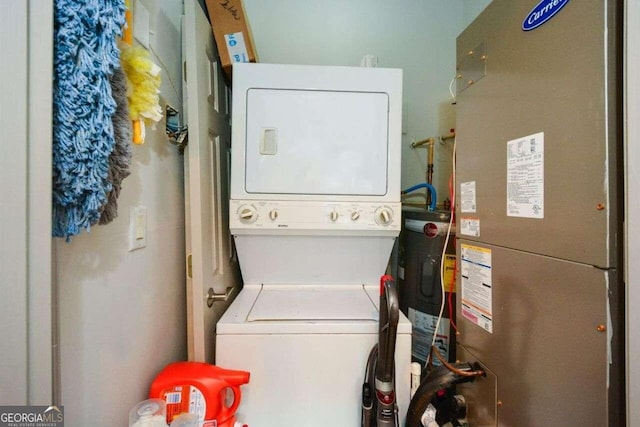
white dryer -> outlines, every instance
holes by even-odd
[[[244,389],[238,419],[253,427],[312,426],[352,427],[360,424],[361,393],[367,356],[378,338],[379,279],[384,272],[401,223],[400,184],[400,156],[402,72],[395,69],[249,64],[235,64],[233,80],[233,95],[230,221],[245,286],[217,324],[216,365],[251,371],[251,381]],[[411,324],[401,315],[396,344],[396,391],[402,425],[409,404]]]

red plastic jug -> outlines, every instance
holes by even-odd
[[[241,395],[240,386],[249,382],[250,373],[245,371],[229,370],[210,364],[199,362],[177,362],[168,365],[160,372],[151,385],[149,397],[163,399],[166,403],[167,424],[170,424],[173,419],[182,413],[186,412],[198,414],[200,421],[216,421],[218,427],[233,427],[235,420],[235,413],[241,401]]]

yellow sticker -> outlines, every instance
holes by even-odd
[[[444,269],[444,283],[446,292],[456,292],[456,278],[455,274],[456,260],[456,255],[445,254]]]

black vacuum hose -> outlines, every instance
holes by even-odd
[[[429,373],[421,383],[410,402],[405,425],[407,427],[422,427],[421,418],[437,391],[450,387],[453,385],[474,380],[475,376],[464,376],[454,372],[445,366],[438,366]],[[462,372],[471,372],[476,370],[470,363],[456,363],[451,366]]]

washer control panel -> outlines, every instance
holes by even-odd
[[[306,230],[310,231],[335,230],[380,230],[399,231],[401,224],[401,203],[360,203],[340,202],[270,201],[242,200],[230,200],[230,229],[239,229]]]

